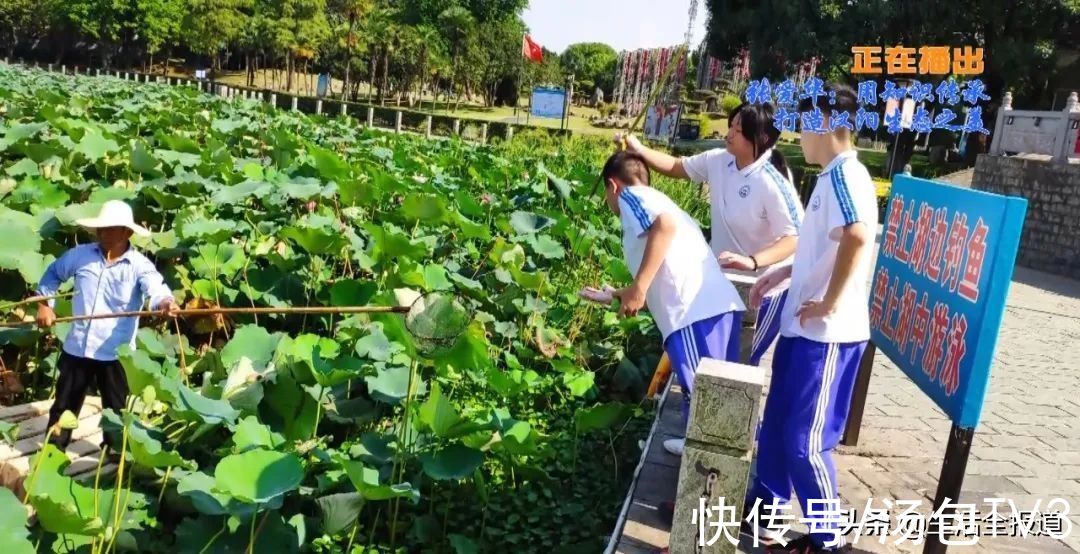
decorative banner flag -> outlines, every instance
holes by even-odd
[[[537,43],[532,40],[530,36],[526,34],[523,36],[522,49],[522,54],[524,58],[537,63],[542,63],[543,56],[542,47]]]

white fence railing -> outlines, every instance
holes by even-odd
[[[1076,92],[1071,93],[1063,111],[1048,111],[1016,110],[1012,109],[1012,93],[1008,92],[1004,95],[1002,106],[998,113],[990,151],[990,155],[1017,154],[1022,153],[1047,155],[1051,156],[1054,162],[1067,163],[1070,158],[1080,158],[1080,103]]]
[[[456,136],[468,142],[488,143],[489,139],[498,136],[508,141],[513,139],[517,124],[506,122],[495,122],[442,115],[421,114],[417,112],[385,106],[373,106],[334,99],[326,99],[339,105],[338,115],[345,118],[355,111],[366,112],[366,127],[398,133],[420,135],[430,138],[445,138]],[[40,65],[32,66],[50,72],[57,71],[64,74],[113,77],[129,81],[191,87],[205,93],[230,100],[241,99],[265,102],[280,109],[287,109],[277,103],[279,95],[284,99],[288,99],[288,110],[332,116],[329,112],[323,111],[323,99],[263,89],[254,89],[186,77],[153,75],[135,71],[81,67],[70,67],[54,64]],[[383,116],[391,115],[392,123],[388,126],[380,125],[376,118],[377,111]],[[570,134],[569,131],[554,130],[543,127],[531,127],[559,134]],[[421,118],[407,126],[403,118],[407,114],[413,119]],[[442,133],[436,133],[436,122],[440,123]],[[4,64],[12,64],[8,57],[1,58]],[[17,61],[14,65],[31,66]],[[303,107],[301,101],[314,107]],[[501,129],[498,133],[490,132],[494,130]]]

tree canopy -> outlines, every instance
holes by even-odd
[[[753,78],[767,77],[774,79],[788,76],[790,64],[804,61],[817,55],[822,61],[818,72],[833,79],[852,79],[848,72],[852,59],[851,46],[938,45],[983,47],[985,58],[984,80],[991,98],[998,100],[1007,88],[1013,90],[1015,95],[1033,103],[1046,102],[1053,93],[1058,58],[1066,48],[1074,49],[1080,30],[1080,4],[1073,0],[1034,0],[1022,2],[999,0],[961,0],[949,3],[930,0],[899,2],[884,0],[790,2],[783,0],[707,0],[711,16],[708,26],[708,45],[711,55],[730,60],[742,47],[750,50]]]
[[[561,57],[561,64],[566,71],[575,75],[575,80],[590,89],[590,94],[592,87],[598,86],[604,90],[606,94],[611,94],[613,87],[617,62],[617,53],[610,45],[600,43],[591,42],[572,44],[564,51]]]
[[[4,0],[0,2],[0,47],[7,55],[57,63],[116,66],[143,66],[155,71],[175,57],[190,67],[212,67],[216,70],[248,70],[248,85],[254,85],[260,68],[284,74],[285,87],[310,86],[309,72],[331,73],[345,84],[335,89],[335,94],[356,95],[358,82],[367,82],[380,99],[438,95],[446,97],[478,96],[490,103],[500,100],[513,102],[513,91],[523,78],[535,84],[563,82],[558,56],[548,52],[544,64],[523,64],[520,53],[521,37],[527,30],[520,16],[529,0]],[[600,78],[592,58],[584,57],[587,63],[593,79]],[[305,81],[297,85],[297,71]]]

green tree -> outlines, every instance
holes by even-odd
[[[31,40],[44,34],[49,28],[49,21],[44,16],[51,16],[53,12],[49,10],[41,10],[39,1],[33,0],[7,0],[0,3],[0,29],[5,30],[0,36],[0,44],[6,48],[7,56],[13,56],[16,48],[24,41]]]
[[[475,80],[482,92],[486,105],[490,106],[495,104],[497,99],[504,103],[516,103],[514,90],[519,88],[525,62],[520,51],[521,38],[524,33],[524,26],[518,18],[507,18],[479,23],[473,36],[474,41],[472,50],[474,54],[471,58]],[[499,94],[499,88],[504,91]]]
[[[980,77],[986,83],[992,109],[984,114],[984,122],[993,120],[997,104],[1006,90],[1012,89],[1018,100],[1034,105],[1047,104],[1056,81],[1062,77],[1054,72],[1059,56],[1080,34],[1080,3],[1073,0],[1034,0],[1026,2],[971,0],[947,3],[924,0],[893,2],[888,0],[791,2],[780,0],[707,0],[711,15],[708,27],[708,44],[711,55],[730,60],[741,48],[749,47],[753,78],[786,79],[792,64],[817,56],[821,59],[819,74],[831,80],[855,81],[850,72],[853,45],[877,46],[920,45],[975,46],[984,47],[985,71]],[[907,133],[899,140],[901,149],[894,167],[903,167],[912,148],[914,134]],[[970,139],[985,142],[987,136],[973,133]],[[981,148],[967,148],[974,156]]]
[[[193,53],[210,57],[214,71],[221,69],[220,53],[236,41],[249,22],[249,11],[254,3],[250,0],[188,0],[187,11],[182,23],[182,33],[188,47]]]
[[[344,75],[342,93],[342,99],[346,99],[346,94],[351,88],[351,71],[354,55],[361,43],[358,33],[360,21],[375,8],[373,0],[333,0],[331,4],[332,10],[344,20],[345,24],[338,32],[339,44],[343,43],[345,60],[344,67]]]
[[[525,82],[526,86],[546,85],[562,85],[564,73],[560,56],[556,53],[543,47],[543,53],[542,62],[539,64],[532,62],[525,62]]]
[[[431,25],[424,24],[414,27],[415,31],[413,36],[419,50],[419,96],[422,103],[422,99],[427,81],[430,76],[431,60],[433,56],[438,54],[442,47],[442,38],[437,29]]]
[[[456,93],[456,84],[461,71],[459,63],[466,50],[468,38],[472,32],[475,24],[475,20],[470,12],[461,6],[453,6],[440,13],[439,18],[440,29],[450,47],[451,57],[451,71],[450,90],[452,94]]]
[[[179,37],[186,4],[185,0],[135,0],[136,26],[143,41],[149,58],[149,64],[152,68],[154,55],[164,48],[170,49]],[[167,56],[165,70],[169,69]]]
[[[561,63],[565,72],[574,74],[576,82],[587,88],[588,92],[592,93],[592,87],[600,87],[608,96],[612,92],[617,62],[617,53],[611,46],[601,43],[577,43],[569,46],[563,53],[561,57]]]
[[[528,0],[398,0],[398,4],[402,7],[403,21],[412,24],[426,23],[433,24],[437,23],[440,16],[445,10],[455,7],[460,7],[466,10],[477,23],[504,20],[511,17],[518,17],[528,4]]]
[[[81,37],[99,48],[106,65],[108,65],[119,44],[126,33],[135,27],[134,22],[135,16],[130,3],[123,0],[69,0],[52,4],[57,10],[58,31],[71,33],[77,37]],[[57,44],[57,60],[62,59],[67,44],[74,43],[68,36]]]

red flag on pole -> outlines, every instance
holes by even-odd
[[[541,46],[532,40],[530,36],[526,34],[523,36],[522,51],[523,57],[531,61],[538,63],[542,63],[543,54]]]

